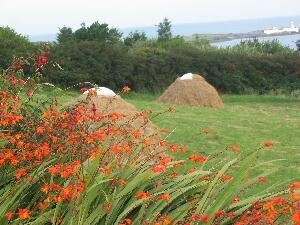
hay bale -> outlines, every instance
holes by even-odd
[[[158,98],[158,102],[164,104],[171,104],[186,105],[206,107],[221,108],[224,106],[222,101],[215,88],[208,83],[202,76],[195,74],[189,75],[191,74],[186,74],[179,78],[167,88],[165,92]]]
[[[165,155],[160,144],[161,139],[160,130],[152,122],[147,119],[145,119],[141,113],[136,111],[136,108],[122,99],[119,95],[111,96],[97,95],[89,96],[87,93],[82,95],[74,102],[67,104],[69,105],[82,104],[90,109],[95,105],[97,115],[101,118],[98,123],[92,124],[92,129],[103,128],[110,126],[112,126],[113,132],[118,135],[112,135],[109,141],[109,146],[127,145],[131,147],[131,149],[135,149],[139,146],[141,146],[139,153],[134,157],[137,159],[142,160],[146,159],[152,161],[157,160]],[[111,121],[106,117],[114,113],[122,114],[122,118],[118,119],[112,124],[110,124]],[[138,131],[141,133],[139,138],[134,137],[134,133]],[[151,142],[147,144],[142,143],[146,140]]]

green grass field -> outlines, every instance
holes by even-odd
[[[235,145],[239,147],[239,152],[242,153],[258,148],[264,141],[269,140],[273,141],[274,147],[270,148],[266,148],[261,152],[259,161],[269,163],[260,166],[259,171],[265,171],[271,169],[277,170],[268,177],[271,183],[291,180],[300,179],[300,99],[294,99],[286,97],[260,96],[241,96],[223,95],[223,100],[225,105],[225,109],[215,109],[184,106],[173,106],[176,112],[169,114],[164,114],[153,119],[154,123],[161,128],[167,128],[171,131],[177,129],[169,136],[168,141],[186,146],[188,150],[186,154],[177,156],[180,158],[186,158],[192,153],[199,153],[201,152],[214,153],[222,151],[227,145]],[[128,101],[133,104],[139,109],[151,109],[158,112],[166,109],[170,105],[163,105],[156,103],[156,96],[138,95],[133,95],[127,97]],[[205,135],[201,134],[203,130],[209,130],[209,134]],[[277,160],[279,161],[268,162],[268,161]]]
[[[247,96],[223,95],[222,97],[226,108],[220,109],[203,108],[184,106],[177,106],[173,105],[175,112],[161,115],[151,120],[160,128],[168,128],[173,133],[167,138],[168,142],[183,145],[187,148],[187,153],[176,155],[180,159],[186,159],[190,154],[195,153],[201,154],[203,152],[211,154],[223,151],[227,145],[234,145],[239,147],[239,153],[246,153],[261,146],[265,141],[270,140],[274,143],[274,147],[270,148],[266,148],[260,153],[259,163],[265,163],[256,169],[257,173],[262,171],[275,170],[273,174],[267,177],[270,183],[300,179],[300,99],[284,97],[266,96],[257,96],[253,95]],[[123,97],[136,106],[138,110],[145,109],[150,109],[157,113],[166,110],[170,105],[161,105],[156,102],[157,96],[132,93]],[[61,99],[67,102],[78,94],[73,93],[69,93]],[[201,134],[203,130],[208,130],[210,134],[206,135]]]

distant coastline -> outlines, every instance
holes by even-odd
[[[174,35],[178,35],[186,37],[186,38],[194,36],[194,34],[200,34],[204,37],[208,37],[212,42],[217,42],[228,41],[236,39],[243,38],[264,37],[262,29],[275,26],[284,27],[292,21],[294,21],[296,25],[300,25],[300,16],[290,16],[288,17],[262,18],[245,20],[229,21],[203,22],[196,23],[178,24],[173,24],[172,28],[172,32]],[[131,32],[136,30],[145,32],[148,37],[153,38],[157,37],[157,27],[153,25],[154,26],[138,27],[122,28],[118,28],[120,32],[122,32],[124,37],[128,35]],[[47,34],[23,34],[28,37],[31,42],[47,41],[55,41],[57,33],[49,33]],[[250,31],[257,31],[255,32],[248,32]],[[280,34],[283,35],[289,35],[287,34]]]
[[[196,40],[197,37],[201,39],[206,39],[211,43],[217,43],[221,42],[230,41],[238,39],[247,39],[256,38],[267,37],[284,36],[291,35],[300,34],[300,32],[285,32],[277,34],[265,34],[263,30],[258,30],[260,31],[256,31],[245,33],[238,33],[218,34],[195,34],[188,36],[186,36],[184,37],[186,41],[192,41]]]

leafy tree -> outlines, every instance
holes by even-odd
[[[161,41],[165,41],[171,39],[172,37],[171,27],[172,27],[171,21],[170,21],[166,18],[164,18],[164,20],[158,24],[158,28],[157,33],[158,31],[158,40]]]
[[[72,40],[73,38],[73,32],[71,28],[65,26],[61,28],[60,27],[59,32],[57,36],[57,40],[59,44],[63,44],[67,42]]]
[[[108,24],[105,23],[101,24],[98,22],[94,22],[91,26],[87,27],[85,23],[82,23],[80,28],[77,30],[73,32],[71,28],[65,27],[61,28],[57,37],[57,40],[59,44],[65,44],[66,42],[75,41],[79,42],[80,41],[93,41],[109,43],[115,43],[120,42],[122,35],[117,29],[113,28],[109,28]]]
[[[142,42],[147,40],[147,38],[145,32],[142,32],[137,31],[133,32],[130,32],[128,36],[124,39],[124,44],[131,47],[138,42]]]
[[[96,41],[110,43],[114,43],[119,42],[122,36],[122,35],[117,29],[113,28],[109,28],[108,24],[105,23],[101,24],[98,22],[94,22],[90,27],[86,27],[85,23],[82,24],[80,29],[79,29],[74,32],[74,36],[75,40],[82,41]]]
[[[27,38],[17,33],[12,29],[8,27],[0,27],[0,67],[5,68],[9,66],[13,57],[27,56],[29,54],[33,52],[34,46]]]

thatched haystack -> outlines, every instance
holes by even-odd
[[[91,125],[92,129],[96,129],[100,127],[109,127],[115,135],[111,135],[110,146],[128,145],[133,149],[137,148],[137,146],[141,146],[138,155],[135,157],[140,160],[145,159],[152,161],[157,160],[164,155],[162,147],[160,147],[160,142],[162,139],[160,135],[160,130],[150,121],[143,117],[142,113],[136,111],[136,108],[122,99],[119,95],[102,95],[97,92],[97,94],[90,96],[87,91],[86,93],[80,96],[75,102],[71,103],[72,105],[77,104],[82,104],[89,109],[95,106],[97,115],[103,118],[96,123]],[[123,117],[110,124],[110,120],[105,118],[114,113],[121,114]]]
[[[167,88],[165,92],[158,98],[158,103],[169,104],[188,105],[206,107],[221,108],[224,106],[222,101],[215,88],[211,85],[200,75],[194,74],[188,73],[190,74],[186,74],[179,78]]]

